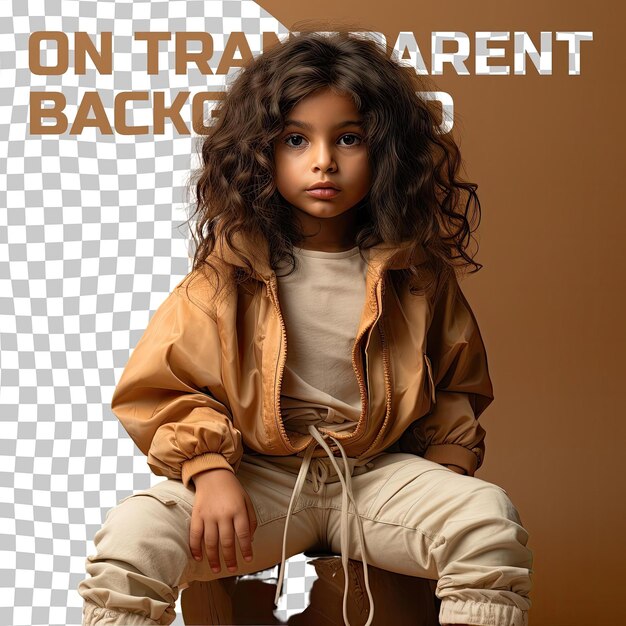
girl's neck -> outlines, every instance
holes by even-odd
[[[335,217],[327,218],[321,218],[315,217],[295,207],[295,215],[300,222],[306,237],[296,244],[298,248],[328,252],[340,252],[349,250],[355,247],[356,243],[356,206]]]

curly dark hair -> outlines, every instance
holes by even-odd
[[[480,223],[480,203],[476,194],[477,184],[460,180],[461,154],[451,132],[441,133],[436,109],[419,92],[433,90],[425,78],[398,62],[390,45],[385,48],[372,38],[341,30],[323,33],[311,30],[296,33],[250,60],[237,75],[218,104],[208,133],[200,138],[201,166],[190,180],[196,190],[194,243],[193,271],[206,266],[213,267],[219,284],[219,270],[210,263],[217,236],[224,236],[231,248],[237,249],[230,237],[239,230],[261,234],[269,242],[270,266],[274,269],[284,260],[292,272],[298,264],[292,250],[304,240],[304,235],[288,204],[278,191],[274,181],[274,141],[285,128],[284,121],[296,103],[323,87],[351,96],[362,116],[373,181],[359,214],[355,244],[363,251],[379,243],[396,244],[410,239],[426,251],[428,272],[436,278],[429,284],[445,285],[455,269],[474,265],[473,273],[483,267],[466,253],[472,233]],[[412,293],[422,293],[413,279],[423,277],[416,267],[393,272],[393,280],[408,280]],[[236,283],[251,276],[254,264],[241,253],[240,257],[247,268],[236,268]],[[478,216],[475,229],[471,228],[474,216]],[[453,263],[462,257],[462,264]]]

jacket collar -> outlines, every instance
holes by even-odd
[[[411,240],[406,240],[398,244],[380,243],[367,250],[369,270],[376,280],[385,271],[391,269],[396,270],[409,268],[413,265],[418,265],[426,261],[427,257],[424,247]],[[252,260],[255,273],[263,280],[268,282],[274,273],[269,262],[269,245],[265,238],[259,233],[250,233],[238,229],[232,236],[233,244],[241,250]],[[229,264],[237,266],[245,266],[245,264],[231,247],[223,236],[216,234],[215,254],[224,261]]]

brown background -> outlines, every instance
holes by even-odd
[[[485,267],[461,283],[479,321],[488,352],[496,399],[480,419],[487,432],[485,461],[476,476],[504,487],[519,511],[535,555],[530,626],[589,626],[626,624],[620,591],[625,553],[623,464],[626,436],[623,397],[626,385],[623,355],[626,342],[624,301],[625,265],[624,168],[623,76],[623,55],[619,46],[624,14],[618,3],[526,2],[476,2],[420,3],[389,0],[318,0],[314,3],[295,3],[285,0],[264,0],[258,3],[291,30],[298,30],[296,22],[309,19],[344,20],[384,33],[392,44],[400,31],[413,31],[430,72],[430,31],[461,31],[473,41],[475,31],[528,32],[537,47],[541,31],[593,31],[593,41],[581,43],[581,75],[569,76],[565,43],[553,40],[553,75],[540,76],[529,58],[524,76],[475,76],[472,55],[466,63],[471,75],[460,76],[447,64],[443,76],[430,77],[438,88],[451,94],[455,103],[455,135],[460,142],[466,178],[477,183],[482,209],[477,260]],[[508,51],[505,57],[489,59],[488,64],[513,66],[512,41],[497,43]]]

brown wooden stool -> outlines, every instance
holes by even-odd
[[[225,625],[254,624],[258,626],[285,624],[304,626],[339,626],[343,623],[343,609],[344,573],[340,556],[335,554],[304,552],[305,556],[316,556],[308,562],[315,567],[318,577],[311,588],[309,605],[302,613],[293,615],[284,623],[274,615],[274,598],[277,584],[235,575],[210,581],[196,581],[182,591],[181,602],[183,619],[186,625]],[[368,564],[368,577],[376,611],[371,626],[439,626],[438,618],[440,601],[435,595],[436,580],[412,577],[383,570]],[[349,569],[350,581],[347,606],[348,618],[352,626],[362,626],[366,623],[369,612],[369,601],[364,583],[362,562],[349,559]]]

